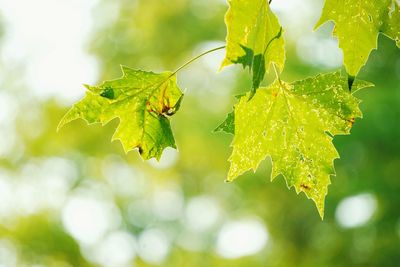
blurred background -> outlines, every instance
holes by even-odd
[[[211,48],[223,45],[226,33],[223,18],[228,4],[222,0],[0,0],[0,267],[27,266],[43,267],[96,266],[117,267],[134,266],[272,266],[400,266],[400,51],[390,39],[379,36],[379,50],[372,53],[367,67],[362,70],[360,77],[377,84],[375,88],[356,93],[363,101],[364,119],[357,121],[351,136],[338,136],[334,140],[342,159],[335,161],[337,176],[333,178],[326,201],[325,218],[322,222],[312,201],[287,189],[282,176],[272,183],[269,181],[271,166],[268,158],[256,173],[249,173],[232,183],[225,183],[232,136],[211,131],[225,118],[235,102],[234,95],[247,91],[251,83],[249,74],[236,65],[216,73],[225,51],[213,52],[179,73],[179,83],[186,95],[180,111],[171,119],[179,151],[168,149],[160,161],[143,162],[136,151],[125,155],[119,142],[110,142],[117,120],[106,126],[88,126],[82,121],[73,122],[57,134],[56,125],[70,106],[84,95],[83,83],[94,85],[105,79],[114,79],[121,75],[120,64],[139,69],[158,71],[173,70],[192,57]],[[287,0],[272,2],[272,7],[286,30],[287,64],[282,78],[289,81],[342,68],[342,54],[331,34],[333,24],[326,24],[316,32],[311,31],[322,10],[323,0]],[[274,77],[268,76],[264,83],[268,84]]]

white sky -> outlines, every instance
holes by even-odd
[[[90,32],[93,22],[91,11],[96,4],[98,0],[72,0],[68,1],[62,0],[0,0],[0,13],[4,23],[5,35],[1,48],[1,61],[6,70],[20,71],[22,77],[30,90],[42,97],[50,97],[54,96],[68,102],[75,100],[85,93],[81,84],[97,82],[98,66],[94,57],[89,56],[85,51],[85,47],[90,37]]]

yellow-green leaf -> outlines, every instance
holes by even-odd
[[[276,64],[282,71],[285,63],[285,55],[283,31],[277,18],[271,10],[268,1],[264,0],[228,0],[229,8],[225,17],[225,21],[227,28],[227,34],[226,43],[227,41],[226,56],[221,67],[222,68],[231,64],[242,64],[244,68],[249,67],[252,72],[253,78],[253,92],[257,89],[264,78],[265,73],[269,68],[272,63]]]
[[[303,192],[314,201],[322,218],[324,211],[324,201],[330,181],[330,176],[335,174],[333,161],[339,156],[332,142],[333,136],[349,134],[355,119],[362,116],[359,106],[360,101],[349,92],[347,78],[341,76],[340,71],[307,79],[289,84],[278,80],[268,87],[259,89],[250,101],[248,97],[242,97],[235,107],[234,124],[235,133],[232,145],[233,151],[229,160],[231,164],[227,180],[231,181],[240,175],[251,169],[255,171],[259,165],[267,156],[271,157],[273,165],[271,180],[282,174],[286,180],[288,187],[295,187],[297,193]],[[369,83],[356,80],[352,87],[354,91],[370,86]]]
[[[63,118],[59,124],[59,128],[72,121],[81,118],[90,124],[95,123],[100,123],[104,125],[116,118],[119,118],[119,125],[115,132],[112,140],[120,140],[126,153],[127,152],[137,148],[144,159],[149,159],[154,157],[159,159],[163,151],[166,147],[171,147],[176,148],[175,141],[171,130],[169,118],[179,109],[180,102],[183,96],[176,83],[176,75],[170,72],[156,73],[130,69],[126,67],[122,67],[123,76],[118,79],[105,82],[98,86],[86,86],[87,90],[86,95],[82,100],[73,106]]]
[[[400,48],[400,16],[399,5],[396,0],[326,0],[322,15],[316,26],[316,28],[329,20],[333,20],[336,24],[335,29],[335,34],[338,38],[340,47],[343,51],[344,57],[344,63],[349,74],[353,76],[357,75],[361,68],[365,65],[372,50],[377,48],[377,37],[380,32],[395,40]]]

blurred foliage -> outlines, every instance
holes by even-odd
[[[60,265],[64,261],[68,262],[73,266],[91,266],[80,254],[79,247],[77,243],[67,234],[63,230],[60,224],[46,214],[38,214],[36,215],[22,218],[10,228],[0,228],[0,233],[2,237],[10,238],[10,239],[19,244],[19,249],[26,259],[31,262],[39,261],[46,266],[55,266]]]
[[[60,205],[53,208],[35,209],[25,212],[18,209],[18,203],[13,203],[15,215],[1,216],[0,238],[14,244],[18,257],[18,266],[97,266],[90,253],[98,244],[89,246],[72,237],[65,224],[63,215],[65,203],[75,195],[91,197],[114,204],[120,217],[119,226],[109,229],[126,231],[138,239],[147,229],[158,228],[165,233],[172,247],[162,263],[152,263],[139,253],[130,266],[267,266],[274,267],[299,266],[397,266],[400,261],[399,209],[400,199],[400,138],[400,52],[392,41],[382,36],[379,39],[379,50],[373,53],[367,67],[361,71],[360,78],[375,83],[375,88],[358,92],[357,96],[363,99],[362,108],[365,119],[357,121],[350,136],[337,137],[334,141],[341,156],[335,163],[337,176],[333,177],[326,202],[325,219],[321,221],[312,203],[303,196],[287,190],[281,176],[272,183],[267,180],[272,167],[268,158],[256,174],[248,173],[233,183],[224,183],[228,167],[227,159],[230,152],[231,136],[211,132],[231,109],[235,95],[246,91],[251,83],[249,75],[235,67],[217,75],[214,69],[205,68],[206,62],[198,62],[180,75],[181,88],[188,88],[180,113],[176,114],[172,125],[179,150],[174,163],[163,167],[153,162],[143,162],[135,151],[125,155],[119,142],[109,142],[117,124],[116,120],[103,128],[99,125],[87,126],[83,121],[75,122],[56,134],[55,128],[67,108],[54,100],[44,102],[29,94],[29,87],[7,92],[19,100],[15,123],[15,137],[18,141],[12,152],[0,159],[1,175],[10,177],[21,187],[20,181],[40,181],[40,171],[47,173],[54,164],[41,164],[48,159],[61,158],[74,166],[72,174],[61,169],[59,174],[68,177],[68,191]],[[226,7],[223,1],[172,0],[101,1],[94,13],[96,29],[89,51],[97,56],[101,65],[100,81],[120,76],[119,64],[147,70],[169,70],[174,69],[211,42],[221,42],[225,37],[223,18]],[[243,218],[257,218],[268,228],[269,238],[267,246],[254,255],[233,259],[222,258],[215,250],[219,230],[225,222]],[[203,232],[192,232],[184,215],[173,217],[169,210],[154,212],[154,201],[159,191],[166,188],[183,197],[185,207],[193,197],[205,195],[215,200],[219,207],[218,220],[214,226]],[[359,227],[351,228],[342,227],[335,218],[335,210],[344,198],[366,192],[371,194],[377,199],[377,210],[371,220]],[[320,66],[303,63],[296,53],[296,43],[288,43],[287,66],[282,77],[289,81],[326,71]],[[39,182],[33,186],[39,190],[31,198],[32,203],[47,193]],[[105,20],[111,11],[110,4],[118,11],[115,19]],[[11,75],[6,81],[12,85],[17,77]],[[124,177],[123,186],[118,186],[119,176]],[[38,175],[26,168],[33,165]]]

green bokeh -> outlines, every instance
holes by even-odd
[[[175,163],[163,169],[153,163],[143,162],[136,151],[125,155],[120,142],[109,142],[117,124],[116,120],[104,127],[98,125],[88,126],[82,121],[75,121],[57,134],[56,127],[69,106],[59,101],[31,98],[29,84],[14,86],[19,75],[15,74],[2,78],[2,88],[18,100],[15,120],[16,136],[20,145],[10,156],[0,158],[1,174],[14,179],[16,186],[23,186],[24,178],[46,175],[50,163],[45,164],[49,159],[60,158],[70,163],[74,170],[65,201],[75,196],[91,197],[113,204],[121,218],[114,230],[129,232],[137,241],[143,232],[155,228],[165,232],[170,244],[169,252],[162,263],[152,264],[138,254],[129,266],[255,266],[283,267],[288,266],[398,266],[400,259],[400,53],[394,42],[383,36],[379,37],[379,50],[372,53],[367,66],[360,72],[360,78],[376,84],[375,88],[357,92],[357,96],[363,100],[361,107],[365,118],[356,122],[351,135],[335,137],[334,142],[341,156],[335,163],[337,176],[333,178],[326,201],[325,218],[322,222],[313,204],[304,196],[288,190],[281,176],[272,183],[269,181],[271,166],[268,158],[255,174],[247,173],[232,183],[224,183],[229,166],[227,160],[231,152],[230,144],[233,136],[212,132],[231,110],[235,95],[241,94],[251,88],[251,77],[238,66],[217,73],[219,62],[212,71],[205,61],[196,62],[178,75],[180,86],[187,89],[180,111],[173,118],[172,126],[179,152],[170,158],[177,157]],[[108,9],[111,1],[102,0],[94,11],[96,29],[93,33],[88,51],[98,58],[101,70],[100,81],[120,77],[120,64],[139,69],[158,71],[173,70],[214,43],[220,45],[225,37],[224,15],[227,6],[223,1],[177,0],[118,0],[119,8],[118,19],[109,23],[101,22]],[[63,223],[63,208],[49,206],[30,213],[18,210],[0,222],[0,240],[13,243],[20,266],[97,266],[84,245],[70,234]],[[255,218],[268,228],[269,238],[267,245],[254,255],[232,259],[221,257],[215,249],[221,227],[227,222],[245,218]],[[169,214],[161,216],[151,208],[158,191],[170,190],[183,197],[183,209],[195,196],[206,196],[219,204],[218,221],[204,232],[191,232],[183,214],[171,219]],[[377,208],[370,221],[358,227],[348,228],[341,226],[335,216],[338,206],[346,197],[369,193],[376,201]],[[317,64],[306,64],[300,58],[296,41],[288,40],[286,66],[281,78],[289,82],[332,70]],[[126,185],[118,186],[119,175],[124,176]],[[263,83],[268,84],[274,79],[270,74]],[[188,236],[189,241],[183,242],[183,236]],[[35,112],[41,116],[27,116]],[[109,175],[108,167],[115,176]],[[0,27],[6,33],[7,27]],[[328,31],[324,38],[330,38]]]

